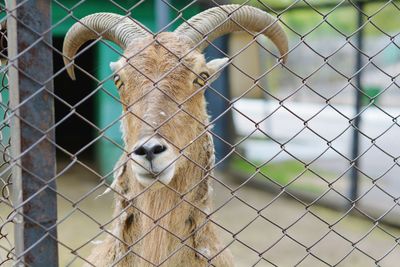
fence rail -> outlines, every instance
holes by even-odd
[[[0,3],[0,53],[2,79],[0,89],[0,175],[0,266],[94,266],[100,262],[114,266],[172,266],[189,255],[206,266],[228,266],[230,249],[236,266],[396,266],[400,259],[399,245],[400,187],[399,143],[400,87],[398,82],[400,65],[399,26],[400,2],[391,0],[361,1],[345,0],[322,3],[318,1],[227,1],[223,4],[240,4],[222,23],[232,20],[241,32],[225,36],[210,44],[205,53],[207,62],[215,58],[229,57],[218,80],[209,83],[215,74],[196,70],[202,61],[196,57],[196,63],[186,60],[222,28],[214,27],[182,56],[179,48],[167,46],[161,31],[174,29],[203,10],[214,7],[224,10],[220,1],[176,1],[172,0],[104,1],[13,0]],[[71,26],[85,16],[97,12],[110,12],[122,15],[117,25],[136,18],[137,32],[153,35],[150,42],[139,41],[125,54],[108,40],[117,38],[110,33],[115,25],[100,31],[96,23],[80,22],[86,35],[96,35],[66,65],[61,43]],[[289,36],[289,60],[285,65],[272,45],[231,17],[248,5],[253,5],[273,15]],[[158,76],[149,75],[150,60],[142,66],[145,50],[162,48],[159,59],[168,54],[179,63]],[[160,180],[166,210],[154,212],[154,206],[161,205],[152,194],[157,187],[153,184],[143,187],[137,169],[145,169]],[[168,94],[172,79],[179,80],[183,74],[194,79],[198,90],[177,96]],[[154,158],[166,151],[179,151],[162,170],[154,171]],[[209,120],[196,113],[199,94],[207,97]],[[142,85],[143,95],[117,90],[132,82],[129,78]],[[155,118],[146,100],[152,96],[163,104],[157,111],[163,119]],[[185,173],[180,164],[199,176],[194,182],[189,179],[176,182],[179,171]],[[188,129],[203,129],[188,142],[181,144],[185,139]],[[147,128],[153,131],[139,147],[139,132]],[[77,82],[70,81],[66,69],[75,65]],[[140,247],[152,245],[162,256],[143,252]],[[216,234],[222,239],[203,246],[205,237]],[[108,68],[108,63],[123,58],[127,65]],[[171,224],[178,212],[183,218],[190,211],[182,226],[177,222]],[[145,156],[151,164],[147,168],[135,156]],[[170,183],[163,180],[172,168],[175,175]],[[150,241],[157,239],[170,241],[169,247]],[[146,145],[156,141],[161,140],[150,153]],[[129,80],[122,82],[123,70],[128,68]],[[143,226],[139,235],[129,225]],[[137,124],[125,122],[120,133],[121,122],[129,118]],[[204,141],[200,152],[195,146]],[[215,164],[213,154],[212,139],[215,145]],[[180,128],[176,121],[189,126]],[[105,242],[111,252],[104,252]],[[187,235],[185,227],[193,228]],[[194,34],[205,29],[194,29]]]

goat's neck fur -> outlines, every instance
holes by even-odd
[[[211,210],[210,192],[212,191],[209,177],[214,160],[214,154],[211,134],[205,134],[193,148],[193,151],[201,151],[206,154],[199,156],[206,161],[195,163],[189,162],[184,165],[188,168],[178,170],[170,186],[152,190],[145,190],[135,179],[126,156],[121,157],[118,166],[125,162],[114,185],[114,189],[117,193],[114,217],[115,221],[105,241],[94,250],[89,260],[97,266],[108,266],[119,261],[119,266],[175,266],[207,266],[207,258],[212,258],[212,266],[233,266],[230,254],[226,250],[213,259],[223,248],[217,237],[213,223],[208,221],[206,214]]]

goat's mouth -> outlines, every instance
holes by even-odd
[[[140,184],[146,187],[148,187],[154,184],[158,184],[162,185],[162,184],[166,185],[170,183],[174,175],[175,169],[175,164],[172,164],[172,165],[163,170],[159,172],[154,172],[146,171],[136,172],[136,177]]]

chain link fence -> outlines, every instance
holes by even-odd
[[[9,266],[339,266],[397,266],[400,259],[400,223],[399,141],[400,91],[398,81],[400,66],[399,27],[400,1],[303,1],[168,1],[16,0],[1,2],[1,37],[0,138],[2,155],[0,165],[0,265]],[[259,33],[272,27],[268,24],[257,32],[236,17],[250,4],[273,15],[272,25],[281,25],[288,36],[289,51],[279,50]],[[214,6],[227,17],[206,31],[192,17]],[[98,11],[120,14],[119,20],[102,29],[97,20],[81,19]],[[164,33],[181,28],[197,43],[189,49],[182,40],[171,46],[169,42],[176,37]],[[73,24],[83,39],[92,40],[84,45],[78,38],[70,42],[72,54],[63,48],[64,37]],[[237,31],[211,42],[226,22],[232,20]],[[141,37],[130,43],[125,34],[133,29]],[[197,51],[207,45],[205,56],[207,66]],[[204,94],[209,117],[202,113]],[[226,12],[226,4],[237,4],[233,11]],[[70,80],[71,66],[75,67],[75,81]],[[205,23],[210,23],[217,15],[208,18]]]
[[[0,256],[0,265],[2,265],[12,261],[14,257],[14,244],[12,236],[12,227],[13,215],[12,217],[13,204],[10,191],[12,183],[11,178],[11,173],[9,169],[10,163],[10,133],[9,116],[10,112],[9,105],[9,93],[6,62],[4,61],[7,56],[6,46],[7,42],[6,28],[4,21],[1,25],[1,49],[0,56],[2,60],[2,71],[0,96],[2,123],[1,121],[0,139],[2,156],[0,165],[1,177],[0,181],[1,187],[1,207],[3,212],[0,217],[1,224],[0,229],[0,241],[1,239],[0,247],[1,251]],[[5,11],[3,7],[1,13],[4,15]]]

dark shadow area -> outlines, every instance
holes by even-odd
[[[70,105],[73,106],[89,95],[95,87],[95,82],[89,77],[80,71],[75,70],[77,81],[72,81],[65,70],[54,78],[54,88],[55,94],[63,100],[62,101],[55,99],[55,119],[56,123],[63,121],[56,127],[56,141],[59,146],[73,154],[77,153],[95,138],[95,129],[82,118],[94,123],[95,115],[95,100],[93,95],[76,107],[76,114],[71,114],[71,107],[62,102],[64,101]],[[95,57],[93,49],[91,49],[79,56],[79,65],[86,70],[93,70]],[[94,159],[94,148],[92,144],[78,154],[78,158]],[[62,57],[58,53],[54,53],[53,57],[55,73],[62,69],[64,65]],[[53,45],[60,51],[62,51],[63,38],[53,38]],[[67,156],[58,149],[57,157],[62,157]]]

